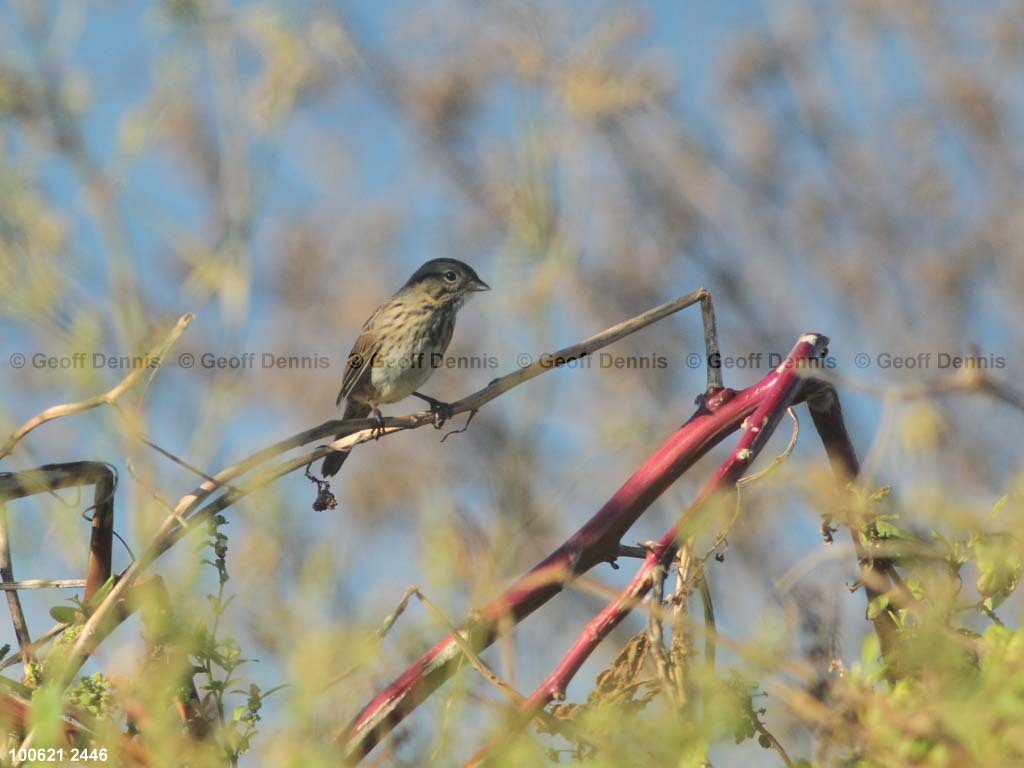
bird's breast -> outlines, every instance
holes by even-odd
[[[443,357],[452,336],[456,308],[451,305],[427,305],[396,302],[377,314],[373,330],[380,346],[371,371],[371,381],[379,402],[386,403],[403,399],[424,383],[443,362]]]

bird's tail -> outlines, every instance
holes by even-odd
[[[322,476],[327,477],[335,475],[348,457],[350,450],[332,452],[325,457],[322,466]],[[350,398],[347,402],[343,415],[343,419],[355,419],[368,417],[372,410],[368,404],[355,401]],[[339,434],[334,438],[337,439],[345,435]]]

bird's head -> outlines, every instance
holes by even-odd
[[[421,290],[440,301],[465,298],[468,293],[490,290],[490,286],[482,280],[470,266],[456,259],[438,258],[424,263],[409,279],[403,287],[402,291],[413,290]]]

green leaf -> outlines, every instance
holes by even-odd
[[[1004,495],[997,501],[988,515],[988,519],[990,520],[996,517],[1009,500],[1009,495]]]
[[[873,525],[875,533],[875,538],[882,539],[908,539],[912,537],[886,518],[880,517],[873,521]]]
[[[1014,591],[1024,569],[1024,561],[1014,538],[1007,535],[990,535],[979,539],[975,545],[975,552],[979,574],[976,585],[979,593],[984,597],[993,598],[993,609]]]
[[[867,612],[867,618],[870,620],[877,618],[880,614],[888,608],[890,604],[890,600],[888,596],[883,594],[875,597],[870,600]]]
[[[70,624],[75,623],[78,612],[77,607],[67,606],[55,606],[50,609],[49,614],[57,622]]]
[[[880,665],[879,660],[881,656],[881,650],[880,641],[876,633],[871,633],[866,636],[862,644],[860,661],[863,670],[867,675],[871,675],[880,670]]]
[[[867,501],[870,503],[877,503],[887,498],[892,493],[892,486],[886,485],[887,486],[882,486],[871,493],[868,497]]]
[[[115,576],[111,575],[89,600],[89,605],[95,607],[101,603],[112,589],[115,583]],[[73,598],[77,603],[77,598]]]
[[[62,692],[58,687],[51,685],[45,685],[33,695],[29,718],[29,725],[36,738],[36,743],[42,745],[50,745],[58,742],[63,722],[62,716],[63,712]]]

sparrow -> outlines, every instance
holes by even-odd
[[[384,422],[378,405],[393,403],[412,395],[429,403],[436,414],[442,413],[447,404],[416,391],[442,363],[453,333],[456,316],[470,293],[490,290],[490,286],[482,280],[470,266],[456,259],[439,258],[425,262],[391,298],[375,310],[367,321],[348,356],[336,405],[345,401],[343,420],[365,418],[372,414],[379,423]],[[336,474],[349,455],[348,450],[331,453],[325,457],[322,468],[324,478]]]

